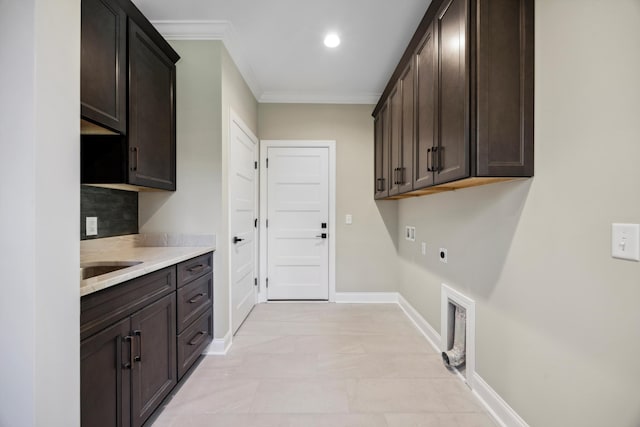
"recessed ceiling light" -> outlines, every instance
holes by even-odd
[[[340,39],[337,34],[333,33],[330,33],[325,37],[324,42],[325,46],[330,47],[328,48],[333,48],[337,47],[340,43]]]

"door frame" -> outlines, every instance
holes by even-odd
[[[266,225],[267,211],[267,174],[266,161],[268,148],[274,147],[289,148],[329,148],[329,203],[328,207],[329,215],[328,225],[329,241],[329,269],[328,274],[329,302],[335,302],[336,296],[335,270],[336,226],[336,140],[261,140],[259,148],[260,154],[259,170],[260,178],[259,207],[260,211],[259,220],[259,244],[260,248],[259,255],[259,278],[258,303],[267,302],[266,278],[267,274],[267,229]]]
[[[254,157],[254,161],[258,161],[260,154],[260,141],[237,113],[231,107],[229,110],[229,120],[228,139],[227,176],[230,177],[231,158],[232,130],[234,123],[254,142],[256,151]],[[233,269],[232,262],[232,254],[233,248],[229,242],[227,245],[227,262],[229,298],[228,299],[228,318],[229,326],[228,332],[233,338],[233,298],[232,273]],[[229,239],[231,239],[231,219],[232,215],[231,190],[231,180],[227,177],[227,217],[226,226],[228,233]],[[254,240],[256,243],[254,250],[254,264],[255,274],[259,275],[261,262],[259,258],[260,255],[259,244],[260,233],[254,228]],[[260,178],[259,170],[260,168],[260,162],[258,162],[258,171],[256,171],[256,179],[254,191],[255,202],[255,208],[254,215],[257,219],[260,212],[260,195],[259,197],[260,186],[259,182]],[[257,291],[255,304],[259,303],[259,291]]]

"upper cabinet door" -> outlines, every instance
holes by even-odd
[[[400,193],[411,191],[413,187],[413,165],[414,127],[414,97],[415,85],[414,62],[410,60],[400,79],[401,91],[401,107],[402,111],[401,124],[400,164],[398,174],[398,184]]]
[[[478,31],[482,36],[478,39],[477,70],[477,176],[532,176],[534,171],[533,113],[534,81],[534,1],[491,0],[478,2]]]
[[[389,195],[388,190],[389,156],[388,108],[385,104],[375,119],[375,160],[375,190],[374,195],[375,199],[385,198]]]
[[[395,88],[392,91],[389,98],[389,124],[390,146],[390,171],[389,196],[399,194],[400,190],[400,174],[402,165],[401,150],[402,126],[402,81],[398,81]]]
[[[129,20],[129,174],[129,184],[169,190],[176,190],[175,168],[175,64],[133,21]]]
[[[439,101],[439,118],[438,143],[435,148],[436,152],[434,158],[436,165],[435,184],[444,183],[469,176],[469,88],[467,68],[468,61],[467,56],[467,7],[466,0],[448,0],[443,4],[438,13],[436,21],[438,38],[439,79],[438,95]]]
[[[108,0],[82,0],[81,7],[81,116],[98,125],[125,135],[127,126],[126,93],[126,14],[118,5],[116,1]]]
[[[436,36],[433,30],[434,26],[430,25],[416,53],[417,80],[416,85],[416,139],[414,155],[415,159],[414,164],[416,169],[414,175],[413,189],[418,189],[433,185],[434,179],[434,162],[433,149],[436,145],[438,109],[437,98],[438,69],[437,65]]]

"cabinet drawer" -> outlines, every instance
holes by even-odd
[[[178,379],[180,380],[198,358],[203,351],[213,338],[213,313],[211,308],[192,324],[182,333],[178,337]]]
[[[208,308],[212,306],[213,296],[213,275],[210,273],[197,279],[181,288],[177,290],[178,302],[177,310],[178,328],[178,333],[180,333]]]
[[[120,284],[92,294],[87,295],[81,298],[81,340],[93,334],[122,319],[176,289],[176,268],[172,266]]]
[[[178,278],[177,285],[178,289],[196,278],[213,271],[213,252],[208,253],[178,264],[177,272]]]

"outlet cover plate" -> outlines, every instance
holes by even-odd
[[[97,223],[97,217],[86,217],[86,235],[89,236],[94,236],[98,234]]]
[[[440,248],[438,254],[438,256],[441,262],[446,263],[448,263],[448,256],[447,249],[445,248]]]

